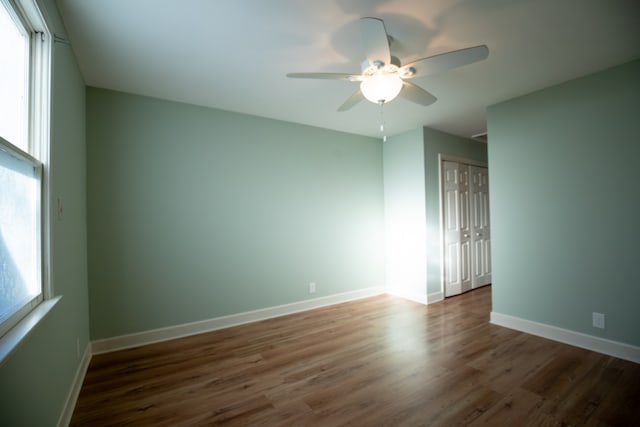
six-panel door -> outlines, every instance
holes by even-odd
[[[442,166],[444,237],[444,259],[445,263],[444,274],[445,296],[456,295],[474,288],[491,283],[490,240],[488,185],[488,168],[473,166],[453,161],[443,161]]]

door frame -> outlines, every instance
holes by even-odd
[[[488,163],[444,153],[438,153],[438,164],[439,206],[439,225],[440,231],[439,235],[440,241],[440,291],[443,298],[446,298],[445,287],[445,254],[446,250],[445,245],[445,239],[444,235],[445,231],[444,216],[444,200],[443,161],[450,161],[467,164],[473,166],[483,167],[488,169]],[[491,208],[489,205],[489,211]]]

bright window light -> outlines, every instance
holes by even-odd
[[[0,136],[25,152],[29,151],[27,135],[28,61],[28,36],[4,7],[0,5],[0,58]]]
[[[40,195],[38,168],[15,158],[4,150],[0,150],[0,283],[0,322],[4,321],[41,293],[40,268],[40,249],[38,203]]]

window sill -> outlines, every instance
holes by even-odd
[[[56,296],[56,297],[46,300],[41,303],[35,308],[17,324],[3,336],[0,339],[0,366],[15,352],[20,345],[45,317],[60,300],[63,296]]]

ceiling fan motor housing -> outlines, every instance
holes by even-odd
[[[396,73],[401,66],[401,62],[396,56],[391,56],[390,64],[386,64],[382,61],[378,60],[372,62],[371,64],[366,58],[361,64],[361,69],[362,75],[372,75],[381,69],[387,73]]]

